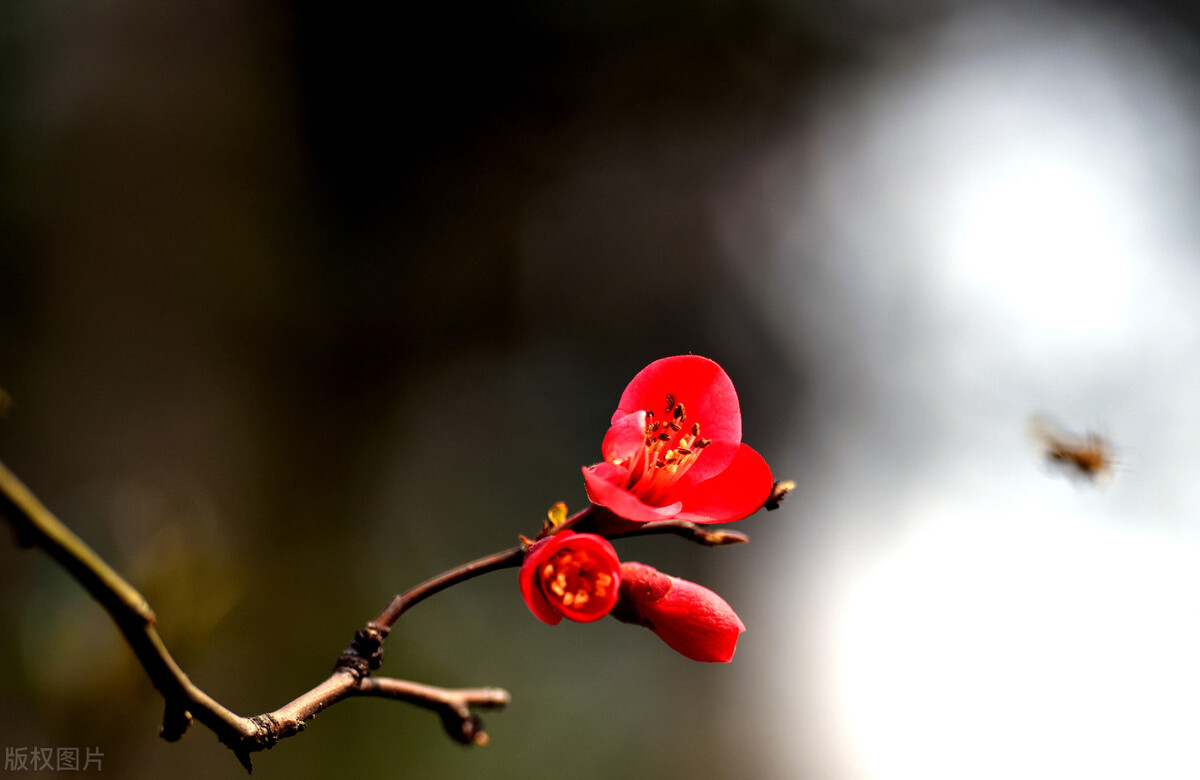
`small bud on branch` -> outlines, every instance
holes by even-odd
[[[769,496],[762,506],[768,511],[773,511],[779,508],[781,503],[788,494],[796,488],[796,483],[791,480],[783,480],[775,482]]]

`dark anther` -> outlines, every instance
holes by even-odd
[[[667,406],[665,411],[671,412],[675,406],[675,402],[673,394],[669,393],[666,396]]]

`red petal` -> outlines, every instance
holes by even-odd
[[[666,596],[673,586],[673,578],[668,575],[663,574],[653,567],[639,562],[630,561],[621,563],[622,583],[626,592],[635,602],[642,603],[658,600]]]
[[[692,582],[660,573],[652,567],[634,561],[621,564],[622,584],[621,602],[612,614],[627,622],[636,622],[648,626],[669,646],[690,659],[707,662],[728,662],[735,652],[738,638],[746,628],[731,607],[715,593]]]
[[[761,508],[770,495],[774,482],[770,468],[761,455],[743,443],[727,469],[712,478],[692,485],[679,484],[671,495],[678,495],[683,505],[676,518],[697,523],[719,523],[736,521],[748,516]]]
[[[737,454],[741,443],[737,441],[714,441],[711,445],[705,448],[696,461],[672,488],[672,494],[678,493],[681,497],[684,492],[692,490],[694,485],[714,477],[727,469]]]
[[[688,421],[700,423],[703,438],[741,442],[741,422],[739,402],[732,382],[722,368],[712,360],[694,354],[664,358],[653,362],[637,374],[624,391],[612,422],[626,414],[640,410],[652,411],[661,420],[666,413],[666,395],[671,394],[674,400],[684,404]]]
[[[565,537],[575,533],[570,531],[563,531],[555,536],[544,538],[533,545],[527,552],[518,576],[521,593],[529,609],[539,620],[550,625],[555,625],[561,621],[562,615],[552,607],[535,583],[534,579],[537,571],[556,550],[549,544],[558,537]]]
[[[654,631],[669,646],[692,660],[707,662],[729,662],[733,657],[740,634],[745,631],[745,626],[730,606],[715,593],[690,581],[674,578],[674,586],[664,599],[642,605],[642,612],[654,625]]]
[[[674,518],[682,507],[682,503],[677,501],[669,505],[661,507],[650,506],[620,486],[628,470],[605,463],[582,468],[589,500],[594,504],[605,507],[615,514],[625,519],[640,522],[648,522]]]
[[[623,416],[615,420],[606,434],[602,444],[602,451],[605,461],[613,464],[626,463],[632,460],[644,446],[645,439],[646,417],[644,412],[640,411]]]

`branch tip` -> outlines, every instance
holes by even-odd
[[[746,543],[750,541],[749,536],[740,532],[721,529],[708,532],[703,532],[703,538],[698,540],[703,544],[710,546],[721,546],[733,544]]]
[[[772,511],[779,508],[780,504],[788,494],[796,488],[796,483],[791,480],[781,480],[774,483],[771,493],[768,498],[764,503],[764,508],[768,511]]]
[[[185,708],[168,701],[165,707],[162,724],[160,728],[160,737],[169,742],[174,742],[181,739],[193,722],[192,714]]]
[[[443,727],[450,737],[461,744],[468,745],[487,745],[489,738],[483,728],[482,720],[476,715],[469,713],[461,713],[451,708],[441,713]]]

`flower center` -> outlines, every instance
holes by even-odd
[[[541,569],[539,586],[547,598],[562,614],[573,619],[605,613],[611,608],[614,579],[605,562],[585,550],[575,549],[563,549],[551,556]]]
[[[712,440],[701,438],[699,423],[688,423],[685,405],[668,392],[666,396],[665,416],[663,420],[656,419],[655,411],[647,411],[643,447],[632,460],[626,489],[638,496],[647,503],[663,498],[667,490],[692,467]]]

